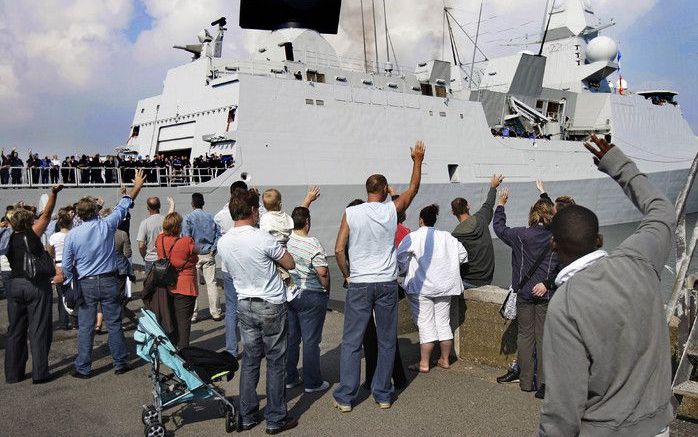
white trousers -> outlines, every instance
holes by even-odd
[[[211,316],[216,318],[221,317],[221,309],[219,295],[219,291],[215,279],[215,256],[209,253],[204,255],[198,255],[198,261],[196,266],[197,274],[202,275],[206,284],[209,303],[209,309]],[[198,310],[198,297],[194,311],[194,316],[195,318]]]
[[[426,296],[408,294],[413,319],[417,325],[419,331],[420,343],[423,344],[438,341],[453,340],[453,335],[450,325],[450,308],[451,296],[437,297],[427,297]]]

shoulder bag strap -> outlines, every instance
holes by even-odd
[[[27,253],[31,253],[29,246],[27,237],[26,233],[23,233],[22,238],[23,236],[23,240],[25,247]]]
[[[549,252],[549,247],[546,247],[541,253],[538,257],[525,276],[520,281],[516,289],[517,293],[533,275],[535,271],[541,264],[544,259]],[[523,252],[522,255],[523,257]]]

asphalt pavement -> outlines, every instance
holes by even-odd
[[[342,312],[330,311],[327,315],[321,347],[323,376],[333,385],[326,393],[306,394],[300,387],[287,392],[289,415],[299,417],[299,427],[282,435],[299,436],[375,435],[380,436],[530,436],[536,433],[540,402],[530,393],[522,393],[516,384],[500,385],[495,380],[502,370],[460,362],[455,363],[450,370],[434,369],[428,374],[409,374],[409,385],[399,393],[393,407],[388,410],[380,410],[367,390],[361,389],[357,405],[351,413],[341,413],[333,408],[331,394],[339,379],[340,344],[343,319]],[[30,380],[11,385],[4,384],[4,371],[0,370],[0,436],[143,436],[141,417],[142,405],[151,403],[150,367],[136,356],[132,328],[127,335],[133,370],[123,375],[114,375],[105,334],[95,336],[93,376],[90,380],[78,380],[70,376],[76,345],[76,331],[56,331],[50,355],[50,366],[57,379],[45,385],[32,385]],[[224,421],[219,415],[216,403],[207,402],[184,405],[165,412],[165,426],[169,435],[186,436],[225,436]],[[207,318],[193,325],[193,345],[221,351],[225,344],[223,323]],[[419,349],[416,333],[400,337],[400,347],[405,366],[417,360]],[[6,300],[0,302],[0,360],[4,360],[4,344],[7,321]],[[220,385],[237,402],[239,380],[237,375],[232,381]],[[696,435],[697,425],[682,423],[686,431],[672,435]],[[263,408],[265,380],[263,367],[258,390]],[[243,435],[265,435],[263,423]],[[130,304],[130,308],[137,309],[139,300]]]

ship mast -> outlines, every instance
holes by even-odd
[[[368,73],[367,49],[366,42],[366,33],[365,26],[364,9],[363,0],[361,0],[360,4],[361,6],[361,18],[362,28],[363,44],[364,66],[365,73]]]
[[[378,75],[379,71],[379,62],[378,51],[377,32],[377,28],[375,10],[375,0],[371,0],[372,6],[373,28],[374,37],[375,55],[375,64],[376,72]]]
[[[469,89],[472,89],[473,79],[475,60],[479,35],[481,21],[483,2],[481,1],[479,12],[477,27],[472,58],[471,64],[471,68],[469,78]]]

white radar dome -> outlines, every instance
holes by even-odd
[[[607,61],[611,61],[615,60],[618,54],[618,47],[616,42],[612,39],[606,36],[598,36],[589,42],[586,49],[586,57],[589,62]]]

